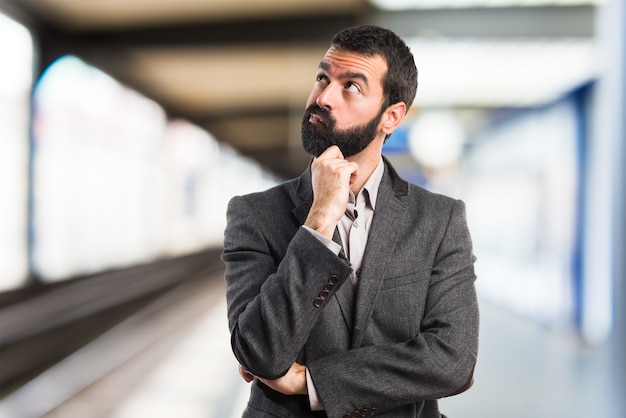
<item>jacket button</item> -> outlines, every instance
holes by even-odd
[[[333,275],[328,279],[328,283],[332,285],[336,284],[338,281],[338,277],[335,275]]]
[[[316,308],[320,308],[323,302],[323,299],[319,296],[314,300],[313,305]]]

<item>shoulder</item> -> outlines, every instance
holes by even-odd
[[[296,198],[297,194],[294,189],[294,179],[262,191],[233,197],[228,204],[224,242],[225,248],[236,248],[244,243],[256,242],[256,245],[265,245],[277,254],[284,254],[284,250],[301,225],[294,213],[296,206]]]
[[[236,212],[240,215],[244,212],[253,212],[257,214],[268,213],[276,214],[278,212],[291,210],[294,206],[295,194],[297,179],[292,179],[265,190],[232,197],[228,205],[228,213]]]
[[[408,194],[412,200],[416,201],[433,208],[442,207],[450,207],[454,205],[458,202],[462,204],[460,200],[440,193],[434,192],[423,187],[410,183],[408,187],[409,191]]]
[[[465,222],[465,206],[462,201],[448,196],[430,191],[422,187],[410,184],[407,197],[409,213],[413,221],[419,224],[428,226],[434,230],[445,230],[450,223]]]
[[[431,212],[448,212],[453,207],[457,205],[464,206],[460,200],[438,193],[429,190],[421,186],[408,182],[399,175],[391,163],[385,159],[389,182],[396,196],[402,199],[406,199],[411,207],[416,207],[425,209]]]

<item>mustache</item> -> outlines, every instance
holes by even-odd
[[[324,121],[324,125],[334,127],[335,121],[331,114],[329,110],[325,108],[323,108],[316,104],[311,104],[306,110],[304,116],[304,120],[307,121],[312,114],[319,116]]]

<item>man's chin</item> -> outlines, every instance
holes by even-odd
[[[316,158],[320,156],[325,150],[326,149],[321,149],[321,147],[309,147],[303,146],[304,151],[312,157]]]
[[[320,140],[310,129],[308,130],[303,130],[301,139],[304,151],[313,157],[318,157],[332,144],[324,144],[324,141]]]

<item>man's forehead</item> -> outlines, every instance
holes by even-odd
[[[319,65],[320,68],[326,71],[338,70],[339,71],[362,72],[369,74],[371,76],[381,76],[386,72],[387,68],[385,59],[380,55],[369,55],[338,49],[331,46],[322,59]]]

